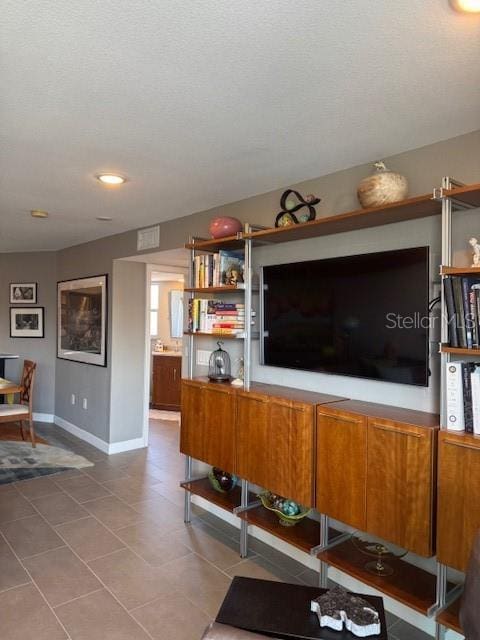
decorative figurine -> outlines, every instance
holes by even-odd
[[[473,250],[472,261],[472,267],[479,267],[480,265],[480,246],[476,237],[471,237],[469,241],[469,243]]]
[[[217,239],[229,236],[233,236],[242,231],[243,227],[241,221],[235,218],[227,216],[213,218],[210,222],[209,229],[212,238]]]
[[[307,222],[315,219],[316,215],[316,211],[314,206],[320,202],[320,198],[310,194],[304,197],[299,192],[289,189],[282,194],[280,201],[281,210],[276,217],[275,224],[276,227],[282,227]],[[307,209],[298,216],[294,214],[304,208]]]
[[[362,208],[372,208],[382,206],[402,200],[406,198],[408,193],[408,181],[404,176],[387,168],[382,160],[374,163],[375,172],[372,175],[365,178],[359,183],[357,190],[357,195]]]

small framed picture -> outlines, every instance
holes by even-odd
[[[37,283],[10,283],[10,304],[37,304]]]
[[[44,338],[44,307],[24,307],[18,308],[14,307],[10,307],[10,338]]]

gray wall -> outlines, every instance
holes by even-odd
[[[282,185],[278,190],[167,222],[161,224],[160,251],[182,247],[190,234],[208,237],[208,221],[215,215],[232,215],[244,221],[271,226],[279,209],[279,198],[285,188],[294,187],[305,193],[313,192],[323,199],[318,209],[318,216],[330,215],[357,207],[355,192],[360,179],[371,173],[371,165],[363,165],[294,185]],[[108,365],[105,369],[58,360],[56,382],[56,414],[104,439],[108,439],[110,419],[111,331],[111,317],[110,313]],[[427,193],[440,184],[442,175],[450,175],[465,182],[477,182],[480,177],[480,131],[468,134],[384,159],[391,168],[400,171],[409,178],[411,195]],[[359,233],[312,241],[313,245],[284,246],[279,251],[279,256],[319,255],[336,248],[337,254],[352,254],[358,251],[403,246],[421,241],[438,248],[439,221],[408,222],[402,227],[383,227]],[[113,259],[136,255],[136,232],[132,231],[67,249],[58,253],[58,280],[104,273],[108,273],[112,284]],[[81,418],[69,404],[69,396],[78,388],[83,388],[85,393],[96,398],[94,420],[78,424]],[[384,402],[398,401],[406,406],[419,404],[426,408],[435,404],[433,391],[424,397],[405,398],[403,394],[394,394],[393,399],[381,393]],[[266,378],[281,383],[289,383],[282,370],[268,371],[257,367],[255,372],[258,378]],[[328,389],[333,388],[333,378],[320,382],[319,378],[306,380],[296,374],[294,384],[300,386],[317,387],[328,383]],[[355,381],[355,387],[368,394],[364,387]],[[263,259],[277,261],[265,253]],[[319,148],[319,153],[329,152]],[[463,241],[460,237],[459,251]],[[354,387],[350,380],[349,389]],[[474,233],[470,226],[468,233]]]
[[[34,412],[54,414],[56,347],[56,254],[52,252],[33,252],[31,253],[8,253],[0,254],[0,291],[3,301],[0,316],[0,351],[20,355],[19,360],[6,361],[6,377],[15,380],[20,378],[24,358],[31,359],[38,363],[34,391]],[[36,306],[45,306],[45,338],[10,338],[10,320],[9,287],[10,282],[38,282]],[[25,305],[11,305],[20,307]]]
[[[113,268],[112,304],[112,331],[110,413],[110,424],[109,443],[141,438],[143,429],[143,419],[145,407],[145,383],[146,319],[146,267],[144,263],[115,260]]]

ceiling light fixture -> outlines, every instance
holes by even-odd
[[[111,186],[114,186],[122,184],[126,182],[126,178],[122,176],[114,174],[100,174],[95,177],[103,184]]]
[[[37,218],[43,218],[43,219],[48,217],[48,212],[43,210],[31,210],[30,212],[32,217]]]
[[[468,13],[480,13],[480,0],[450,0],[450,4],[456,11]]]

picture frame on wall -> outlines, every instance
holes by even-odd
[[[37,303],[37,283],[10,283],[10,304],[28,304],[32,305]]]
[[[10,338],[44,338],[44,307],[10,307]]]
[[[106,333],[107,329],[107,274],[58,282],[57,287],[57,358],[105,367],[107,363],[106,353],[107,347]]]

